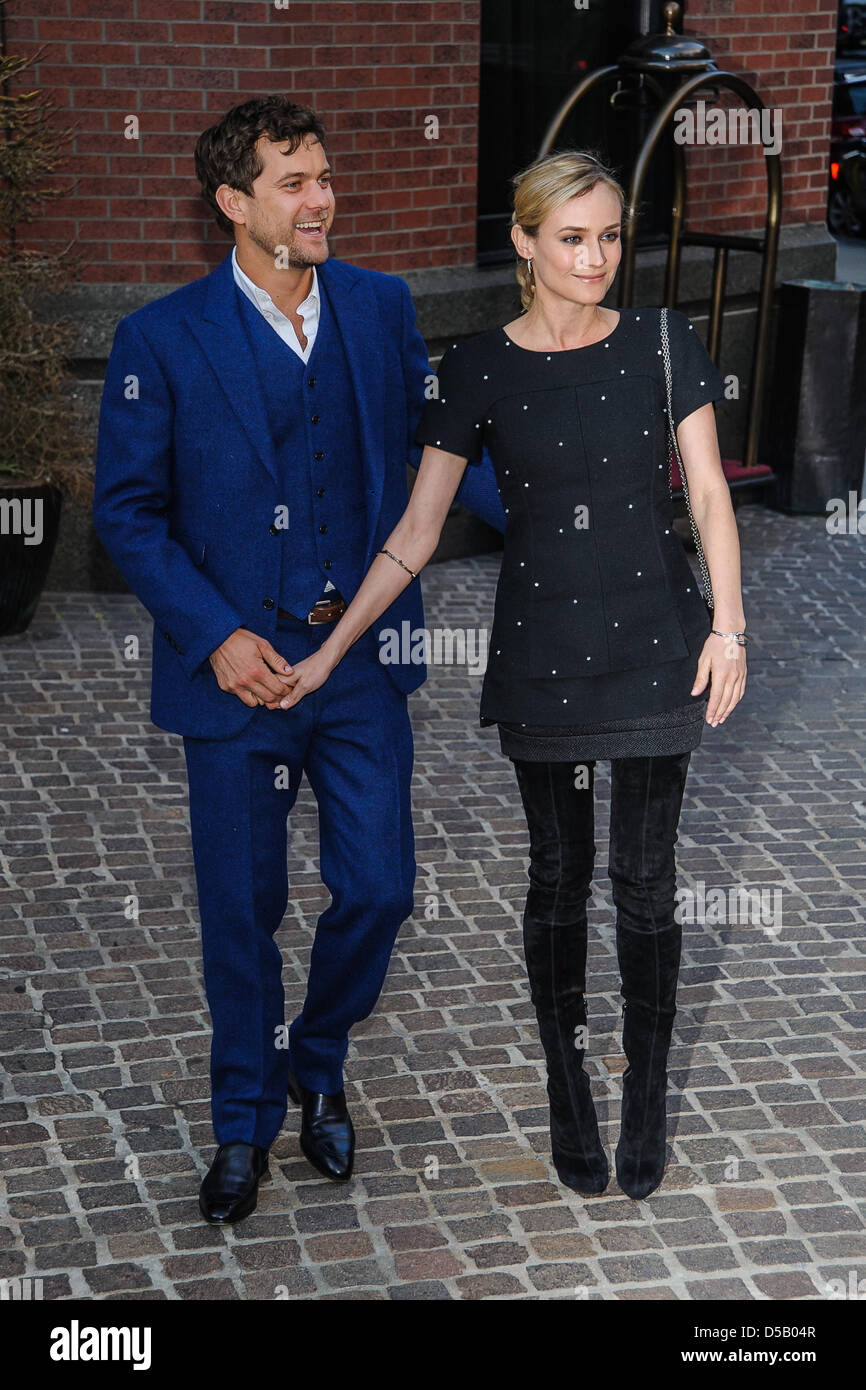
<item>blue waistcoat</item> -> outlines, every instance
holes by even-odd
[[[320,319],[314,345],[307,364],[288,346],[238,288],[237,299],[259,382],[265,383],[264,395],[282,489],[283,512],[276,515],[274,523],[283,533],[278,606],[296,615],[305,617],[330,581],[348,601],[355,595],[363,577],[366,531],[364,483],[359,431],[350,373],[339,330],[320,275]]]

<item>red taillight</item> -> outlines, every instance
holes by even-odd
[[[830,164],[831,179],[835,181],[838,177],[840,167],[839,163],[834,161]]]

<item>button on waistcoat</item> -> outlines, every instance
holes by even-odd
[[[280,483],[271,535],[262,541],[283,546],[278,605],[299,616],[305,615],[322,595],[328,580],[349,600],[362,580],[366,545],[365,487],[354,391],[342,340],[320,276],[320,319],[314,347],[306,364],[282,341],[271,326],[239,290],[236,296],[265,402]]]

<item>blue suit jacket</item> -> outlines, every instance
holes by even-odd
[[[93,522],[109,554],[154,619],[151,719],[165,730],[193,737],[229,738],[241,730],[255,711],[219,688],[207,657],[239,626],[274,641],[277,613],[262,604],[279,593],[280,547],[263,543],[282,499],[262,391],[274,388],[256,378],[237,308],[230,254],[212,273],[141,308],[119,322],[107,369],[100,416]],[[408,501],[406,463],[419,464],[421,451],[412,439],[424,401],[429,362],[408,288],[403,279],[329,259],[319,267],[344,343],[359,420],[366,495],[366,569],[402,514]],[[491,464],[486,455],[482,463],[468,466],[456,500],[502,531],[506,520]],[[412,582],[374,627],[424,626],[420,587]],[[423,664],[385,666],[398,687],[408,693],[426,679]]]

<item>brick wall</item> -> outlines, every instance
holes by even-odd
[[[704,38],[719,67],[741,76],[757,90],[765,106],[781,110],[783,198],[783,225],[825,221],[829,162],[829,146],[838,0],[779,0],[691,0],[685,29]],[[689,185],[689,223],[693,229],[734,231],[764,226],[766,178],[763,156],[743,148],[715,148],[690,151],[687,161]],[[723,94],[718,106],[738,105],[738,98]]]
[[[8,0],[8,39],[14,53],[47,46],[36,72],[39,87],[52,90],[62,115],[79,126],[69,163],[75,191],[29,231],[26,240],[61,245],[76,238],[85,282],[182,283],[213,267],[231,245],[205,211],[192,170],[192,150],[198,133],[230,105],[254,95],[283,90],[316,109],[325,123],[338,203],[333,251],[356,263],[396,272],[417,268],[474,264],[476,149],[480,0],[291,0],[283,10],[264,0],[51,0]],[[785,223],[824,220],[836,0],[814,0],[807,14],[792,0],[706,0],[690,5],[686,29],[706,36],[719,61],[753,81],[769,105],[783,107]],[[746,151],[690,151],[690,226],[751,228],[762,223],[763,162]],[[129,114],[139,118],[140,139],[126,140],[123,127]],[[425,118],[432,114],[441,122],[438,140],[425,138]]]

